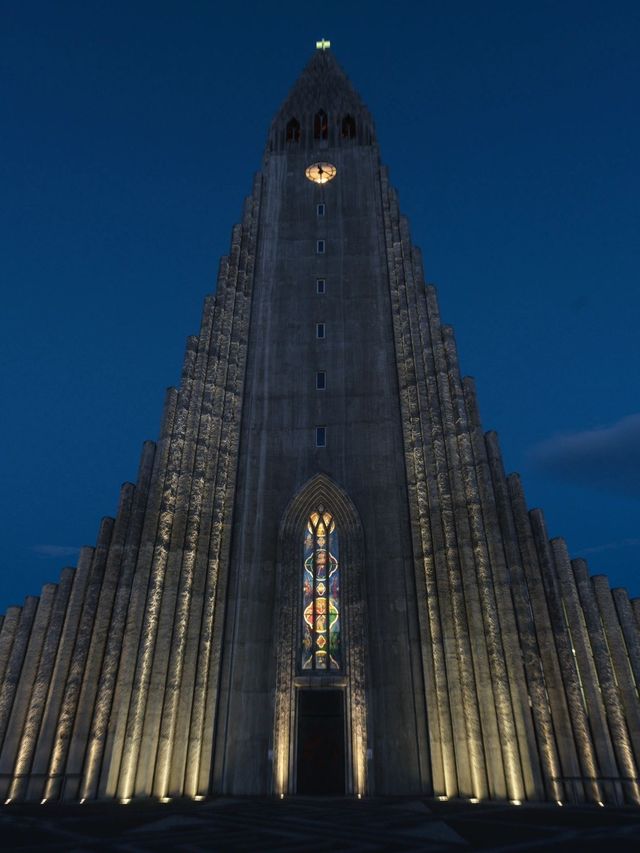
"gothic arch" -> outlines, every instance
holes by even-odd
[[[286,126],[286,142],[300,142],[301,132],[300,122],[294,117],[292,117]]]
[[[343,139],[354,139],[356,136],[356,123],[354,117],[348,114],[343,117],[341,124],[341,135]]]
[[[367,721],[365,639],[364,538],[357,510],[344,490],[326,475],[318,473],[299,489],[284,512],[279,531],[276,588],[276,678],[273,747],[273,783],[275,793],[282,795],[295,792],[295,737],[297,721],[296,692],[300,687],[311,686],[341,688],[345,693],[347,793],[365,794],[367,778]],[[343,649],[343,672],[303,675],[299,665],[300,656],[302,599],[301,590],[303,533],[309,516],[320,504],[331,511],[340,532],[340,551],[343,570],[341,578]]]

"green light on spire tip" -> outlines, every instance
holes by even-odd
[[[324,39],[324,36],[320,41],[316,41],[316,49],[321,50],[325,50],[330,48],[331,44],[329,40]]]

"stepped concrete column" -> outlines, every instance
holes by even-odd
[[[155,796],[163,797],[167,792],[175,718],[173,712],[180,691],[181,663],[184,652],[183,640],[190,603],[193,580],[192,572],[193,568],[186,539],[189,515],[194,511],[198,523],[198,486],[193,479],[196,444],[202,428],[200,417],[210,342],[212,318],[212,300],[208,299],[203,318],[190,385],[190,398],[177,483],[175,505],[168,556],[165,569],[163,594],[159,614],[156,641],[146,707],[141,755],[148,756],[150,760],[141,761],[136,780],[136,790],[152,792]]]
[[[0,692],[0,746],[1,746],[21,674],[39,602],[39,598],[35,596],[27,596],[21,610],[20,617],[16,630],[14,639],[8,659]]]
[[[588,631],[579,598],[566,544],[561,538],[555,538],[550,542],[560,587],[561,599],[565,611],[571,647],[576,662],[579,685],[583,695],[588,715],[587,720],[596,752],[599,775],[612,778],[618,775],[617,765],[607,723],[606,711],[602,697]],[[620,786],[604,782],[601,788],[607,792],[606,799],[611,802],[622,802]]]
[[[456,674],[457,661],[442,518],[434,458],[444,452],[438,414],[431,404],[426,364],[431,354],[425,290],[419,278],[419,285],[404,289],[404,296],[412,298],[411,305],[400,311],[402,288],[392,288],[391,296],[400,391],[403,408],[402,422],[404,434],[405,456],[415,560],[419,618],[422,631],[422,659],[428,720],[432,781],[434,793],[454,797],[461,790],[473,790],[466,744],[466,732],[463,707]],[[438,449],[433,455],[424,451],[433,435]],[[418,317],[417,328],[412,337],[411,325],[412,309]],[[455,711],[451,708],[450,693],[455,697]],[[456,742],[459,747],[456,761]]]
[[[623,785],[627,798],[637,803],[638,785],[630,780],[637,775],[637,770],[618,685],[596,598],[585,560],[573,560],[572,566],[587,628],[605,706],[613,744],[621,776],[627,780]]]
[[[15,763],[9,772],[14,772],[8,795],[12,800],[21,800],[25,798],[28,785],[28,777],[31,767],[49,690],[57,652],[75,573],[74,569],[66,567],[61,574],[41,655],[24,719],[20,739],[17,746]],[[5,772],[4,767],[0,767],[0,772]]]
[[[40,800],[43,796],[51,754],[67,677],[75,643],[90,571],[93,562],[94,548],[86,546],[81,549],[65,616],[62,632],[58,646],[43,715],[34,752],[30,778],[26,796],[28,800]]]
[[[82,785],[79,794],[81,800],[96,797],[101,762],[104,750],[108,720],[112,709],[113,694],[122,647],[123,635],[135,566],[139,548],[155,454],[155,443],[147,441],[143,446],[123,556],[121,570],[114,602],[95,700],[83,771]]]
[[[524,657],[527,641],[520,636],[516,615],[516,593],[511,594],[517,580],[510,577],[507,560],[518,551],[513,542],[507,543],[501,529],[485,438],[482,431],[474,380],[466,376],[463,380],[463,390],[471,434],[472,446],[487,541],[488,553],[493,576],[494,590],[498,607],[499,624],[508,672],[508,683],[511,695],[511,705],[515,723],[525,794],[528,799],[543,800],[545,793],[538,753],[545,747],[543,742],[538,746],[534,721],[530,708],[530,700],[524,662]]]
[[[600,774],[589,727],[589,722],[581,688],[580,680],[563,609],[560,589],[542,511],[534,508],[530,513],[532,531],[539,558],[540,566],[558,659],[560,666],[581,769],[581,775],[585,777],[584,786],[590,799],[596,802],[601,801],[603,796],[600,786],[594,781]]]
[[[463,790],[472,790],[461,699],[456,704],[458,723],[455,737],[449,698],[450,690],[459,696],[457,675],[454,670],[447,672],[447,645],[451,647],[450,661],[457,670],[457,663],[442,523],[433,455],[424,453],[432,435],[437,447],[443,447],[435,424],[438,419],[431,407],[426,364],[430,356],[430,338],[423,278],[415,254],[408,250],[415,267],[412,286],[403,287],[396,260],[391,222],[390,190],[387,173],[382,169],[383,201],[391,302],[405,449],[405,462],[415,559],[419,618],[422,631],[422,660],[424,672],[433,789],[435,793],[457,796],[460,778]],[[455,741],[460,744],[458,765],[456,765]],[[414,330],[410,321],[413,316],[419,319]],[[405,262],[404,269],[413,268]]]
[[[513,473],[508,479],[511,502],[522,558],[523,567],[531,606],[542,665],[546,696],[543,701],[549,703],[561,764],[562,776],[573,781],[565,788],[571,799],[582,800],[584,793],[582,784],[575,781],[582,773],[577,754],[576,745],[565,693],[562,673],[559,663],[540,564],[522,487],[519,476]]]
[[[198,537],[204,485],[203,479],[210,421],[205,400],[206,379],[210,363],[210,348],[214,314],[214,301],[209,298],[205,306],[198,343],[189,411],[177,490],[176,509],[173,525],[155,658],[157,693],[156,703],[150,696],[149,704],[158,706],[162,711],[151,734],[149,751],[157,753],[151,782],[153,793],[159,797],[166,796],[169,786],[170,767],[182,676],[182,671],[193,585],[194,560]]]
[[[211,502],[206,501],[207,513],[203,525],[204,536],[199,539],[196,562],[205,578],[202,607],[201,626],[197,666],[193,672],[192,711],[188,742],[180,742],[180,756],[186,748],[185,793],[193,796],[206,792],[210,783],[213,751],[213,736],[217,713],[220,665],[230,542],[230,532],[237,467],[239,436],[238,428],[243,396],[256,245],[256,230],[263,178],[259,174],[254,182],[253,194],[245,203],[242,229],[234,232],[234,244],[238,242],[239,254],[237,263],[233,246],[232,260],[223,272],[231,298],[222,317],[222,331],[224,346],[228,353],[228,370],[221,389],[214,396],[214,414],[220,412],[220,434],[212,436],[218,445],[215,473],[211,470]]]
[[[458,444],[469,524],[477,578],[480,603],[488,654],[501,753],[503,758],[507,797],[512,800],[524,800],[525,792],[516,729],[512,706],[509,679],[502,640],[502,634],[487,541],[487,534],[479,485],[477,480],[470,425],[468,419],[453,330],[450,326],[443,326],[442,330],[445,353],[449,367],[449,379],[458,437]],[[507,611],[511,608],[511,601],[505,602]]]
[[[43,587],[30,633],[23,663],[10,708],[3,708],[0,717],[0,743],[2,747],[0,755],[0,797],[5,797],[10,781],[10,775],[13,769],[18,745],[43,646],[48,631],[50,618],[57,591],[56,584],[48,584]]]
[[[227,512],[227,495],[229,455],[236,443],[225,429],[227,406],[235,407],[235,394],[226,392],[238,390],[238,366],[242,366],[243,383],[246,346],[237,350],[239,361],[232,357],[234,340],[238,337],[238,327],[246,329],[244,317],[251,304],[242,287],[250,287],[253,279],[253,253],[255,249],[255,227],[253,222],[258,213],[260,180],[254,184],[254,195],[246,201],[237,262],[231,258],[220,271],[218,304],[211,339],[211,362],[204,395],[202,415],[207,441],[200,444],[197,465],[202,477],[202,495],[197,529],[192,523],[190,537],[193,554],[193,592],[186,624],[184,659],[182,678],[189,687],[179,693],[174,726],[181,734],[174,740],[172,768],[168,783],[174,791],[183,783],[186,795],[196,796],[207,792],[212,743],[203,751],[204,721],[207,710],[206,692],[209,664],[219,650],[212,648],[214,613],[221,618],[223,606],[216,598],[221,563],[220,559],[219,514],[223,506]],[[246,267],[246,275],[240,276],[241,269]],[[249,259],[247,245],[252,247]]]
[[[459,438],[456,426],[457,414],[454,410],[449,366],[447,362],[443,336],[443,328],[440,324],[434,289],[427,289],[427,298],[431,328],[432,345],[443,423],[449,481],[451,492],[451,548],[455,553],[455,562],[459,564],[459,575],[456,582],[460,582],[459,610],[455,617],[461,641],[470,654],[469,689],[466,702],[467,714],[467,729],[474,787],[473,795],[481,799],[488,797],[504,798],[507,794],[505,774],[498,727],[494,692],[474,554],[467,498],[465,492]]]
[[[564,797],[564,787],[560,779],[562,774],[545,680],[531,601],[523,567],[524,556],[521,552],[508,483],[504,470],[497,434],[489,431],[485,437],[487,456],[493,484],[499,523],[501,528],[510,581],[510,587],[517,619],[519,639],[528,688],[528,699],[537,737],[544,784],[548,798],[561,802]]]
[[[183,582],[183,592],[179,597],[181,604],[181,643],[170,665],[170,680],[180,681],[180,688],[174,692],[162,724],[157,789],[174,793],[183,792],[191,796],[207,793],[208,788],[200,790],[198,786],[199,750],[194,748],[191,759],[187,759],[191,730],[205,714],[195,697],[199,689],[197,674],[201,661],[198,651],[201,639],[210,629],[203,616],[205,590],[208,572],[207,558],[212,527],[213,509],[219,484],[218,471],[224,451],[221,444],[225,389],[228,378],[234,381],[229,369],[228,357],[231,341],[231,322],[236,305],[240,303],[235,280],[231,283],[228,277],[229,267],[225,264],[220,268],[210,339],[207,373],[203,392],[194,473],[200,492],[197,509],[191,506],[188,533],[189,550]]]
[[[80,778],[82,775],[90,729],[95,707],[96,694],[104,660],[104,651],[111,620],[113,603],[120,573],[123,551],[129,524],[135,488],[132,483],[126,483],[121,487],[118,511],[110,540],[93,623],[91,630],[90,642],[80,689],[67,758],[65,772],[72,778]],[[80,791],[74,791],[73,796],[80,795]]]
[[[181,386],[179,391],[167,466],[149,577],[149,585],[127,720],[118,787],[118,795],[126,800],[134,793],[150,795],[149,772],[155,760],[155,756],[145,752],[140,763],[144,727],[151,725],[150,715],[157,713],[157,708],[146,708],[154,660],[155,646],[164,590],[165,574],[169,553],[180,470],[198,342],[196,337],[189,337]],[[144,780],[142,789],[136,785],[136,778],[141,776]]]
[[[406,394],[401,404],[408,410],[401,417],[403,434],[406,480],[410,507],[409,520],[414,550],[412,572],[405,570],[405,589],[412,592],[408,601],[409,613],[414,613],[409,630],[416,640],[410,646],[421,650],[411,654],[408,662],[412,672],[414,706],[417,722],[417,757],[424,791],[447,790],[444,774],[445,762],[455,770],[450,712],[445,710],[449,692],[445,689],[440,706],[435,698],[435,669],[444,662],[441,626],[430,619],[426,596],[427,572],[432,575],[430,582],[434,582],[433,549],[426,482],[425,437],[432,433],[426,387],[424,351],[429,345],[425,284],[419,259],[412,245],[407,218],[401,216],[392,231],[400,236],[400,252],[394,247],[394,270],[398,272],[397,291],[402,309],[399,314],[402,326],[401,350],[405,354],[403,365],[396,356],[398,385]]]
[[[216,303],[211,338],[210,357],[212,361],[209,379],[210,386],[206,395],[207,412],[210,406],[211,429],[204,481],[203,505],[201,510],[200,529],[195,555],[194,580],[188,620],[185,651],[187,688],[180,691],[177,724],[185,734],[178,739],[174,747],[175,756],[169,778],[171,791],[183,787],[184,793],[190,796],[205,795],[209,789],[209,781],[199,785],[200,751],[205,712],[206,675],[211,653],[211,623],[216,603],[215,591],[217,580],[217,570],[213,576],[214,593],[206,596],[211,573],[208,558],[217,493],[220,486],[218,475],[220,462],[225,392],[229,370],[229,358],[233,317],[237,298],[236,280],[232,276],[229,258],[221,259],[216,290]]]
[[[161,513],[159,530],[163,531],[162,548],[158,549],[157,539],[152,571],[154,614],[149,623],[151,633],[143,629],[143,643],[147,637],[148,664],[139,695],[139,707],[141,735],[139,743],[134,744],[138,754],[133,791],[137,795],[160,795],[154,785],[154,773],[158,765],[158,737],[163,718],[167,684],[167,675],[174,633],[176,629],[175,618],[179,591],[185,527],[190,498],[189,492],[193,455],[194,430],[198,429],[197,421],[202,395],[202,370],[206,360],[210,325],[211,301],[207,300],[208,311],[203,319],[207,341],[196,335],[190,338],[190,359],[188,373],[181,384],[168,467],[168,487],[163,498],[165,513]],[[129,727],[134,719],[130,716]]]
[[[150,572],[154,553],[154,546],[167,475],[167,468],[178,401],[178,390],[171,387],[166,392],[159,440],[154,457],[148,499],[142,511],[144,516],[139,548],[132,549],[131,558],[133,562],[130,594],[123,587],[121,599],[123,610],[118,610],[118,621],[125,620],[121,651],[117,657],[117,644],[114,650],[113,669],[105,686],[105,691],[111,689],[111,682],[115,679],[110,707],[102,706],[96,727],[96,740],[103,739],[105,744],[101,749],[103,756],[98,787],[98,796],[116,796],[122,761],[125,736],[133,684],[138,658],[138,651],[145,615]],[[108,722],[105,728],[108,713]]]
[[[2,685],[7,665],[19,623],[22,608],[18,606],[10,606],[7,609],[0,633],[0,689]]]
[[[454,726],[455,745],[460,795],[482,798],[489,794],[485,757],[489,745],[485,743],[481,724],[473,656],[462,568],[471,571],[466,559],[461,562],[456,523],[456,511],[463,499],[450,481],[450,472],[455,470],[455,459],[450,459],[456,440],[448,386],[448,379],[441,338],[439,314],[434,287],[427,287],[427,312],[430,339],[428,375],[434,378],[430,388],[430,403],[432,407],[432,424],[435,428],[432,438],[432,443],[443,535],[443,547],[446,569],[446,584],[451,605],[452,641],[447,662],[451,709],[457,711]],[[469,541],[463,554],[468,558]]]
[[[629,659],[622,632],[609,587],[608,580],[605,575],[595,575],[591,580],[602,621],[624,709],[631,742],[637,767],[640,762],[640,706]]]
[[[414,294],[418,317],[418,337],[411,335],[411,312],[405,304],[406,288],[402,288],[396,272],[402,253],[394,253],[394,237],[389,223],[386,231],[390,281],[395,284],[391,289],[399,384],[405,408],[402,419],[406,429],[411,424],[411,435],[406,447],[411,464],[415,467],[418,499],[418,516],[412,524],[417,525],[424,557],[420,568],[423,573],[427,605],[433,662],[433,687],[427,686],[427,708],[435,703],[429,694],[434,694],[438,725],[430,734],[436,764],[433,773],[435,791],[453,798],[462,792],[470,796],[474,790],[467,739],[465,708],[461,689],[458,644],[450,585],[449,564],[444,519],[450,505],[450,494],[442,491],[446,482],[446,454],[432,348],[426,292],[422,287]],[[385,198],[394,196],[384,170]],[[424,672],[429,675],[430,667],[427,659]]]
[[[619,588],[611,590],[619,620],[636,686],[636,690],[640,691],[640,630],[637,626],[630,601],[626,589]]]
[[[48,769],[48,777],[45,785],[43,799],[56,799],[62,797],[75,797],[80,779],[69,780],[65,775],[65,771],[73,724],[79,698],[102,581],[115,519],[104,517],[101,523],[94,553],[84,601],[79,621],[75,644],[68,671]]]

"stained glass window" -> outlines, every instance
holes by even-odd
[[[309,516],[305,532],[304,543],[302,622],[302,669],[320,671],[341,670],[341,640],[340,636],[341,620],[338,535],[336,525],[331,513],[320,506]]]

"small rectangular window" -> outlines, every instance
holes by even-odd
[[[325,204],[323,203],[319,203],[321,204],[317,204],[317,217],[321,217],[325,216]]]
[[[316,447],[326,447],[326,426],[317,426],[316,429]]]
[[[317,293],[320,294],[324,294],[325,292],[325,288],[326,284],[325,279],[317,279],[316,281],[317,289]]]
[[[317,242],[317,246],[316,250],[317,254],[321,254],[325,253],[325,241],[323,240],[318,240]]]
[[[323,323],[317,323],[316,326],[316,337],[319,339],[324,339],[325,337],[325,324]]]
[[[316,390],[326,390],[326,371],[318,371],[316,374]]]

